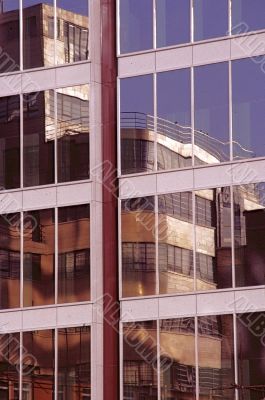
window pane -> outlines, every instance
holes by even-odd
[[[232,269],[231,240],[231,196],[229,187],[219,188],[197,191],[195,198],[196,239],[196,263],[197,285],[197,290],[214,290],[224,288],[228,288],[232,286]]]
[[[23,143],[24,153],[23,151],[24,169],[24,187],[49,184],[54,183],[54,149],[55,131],[54,108],[54,93],[51,89],[46,91],[35,93],[25,94],[23,97],[23,121],[24,127],[23,132],[24,134]]]
[[[24,69],[27,69],[46,66],[50,66],[54,65],[54,34],[51,34],[49,21],[54,18],[54,0],[23,0],[23,41],[24,39],[23,48]]]
[[[80,0],[76,1],[64,0],[57,0],[57,36],[56,55],[58,64],[70,63],[87,60],[89,55],[89,42],[88,19],[89,15],[88,0]]]
[[[192,192],[184,192],[178,193],[162,195],[158,196],[159,230],[159,245],[158,249],[160,294],[186,292],[194,291],[193,245],[193,223],[192,200]]]
[[[123,397],[125,399],[141,400],[143,399],[158,400],[157,355],[157,326],[156,321],[146,321],[144,322],[127,323],[123,325]]]
[[[156,9],[157,31],[157,47],[169,46],[184,43],[190,42],[190,2],[186,0],[156,0]]]
[[[24,306],[36,306],[52,304],[54,303],[54,245],[55,240],[54,219],[54,209],[47,209],[28,212],[24,212],[23,218],[24,238]]]
[[[153,0],[120,0],[120,49],[121,53],[135,52],[150,49],[153,47]]]
[[[0,363],[1,367],[0,378],[0,398],[4,400],[19,400],[19,373],[20,365],[19,367],[20,355],[19,351],[20,347],[20,337],[19,333],[14,333],[10,334],[4,334],[0,335],[0,345],[1,349],[0,356]]]
[[[234,187],[234,229],[235,251],[236,277],[236,286],[246,286],[265,285],[265,277],[264,273],[265,267],[265,245],[264,241],[265,225],[265,212],[264,208],[265,204],[264,197],[265,183],[253,184],[237,186]]]
[[[81,400],[90,399],[91,387],[91,380],[90,376],[91,364],[91,348],[90,327],[77,327],[73,328],[58,329],[58,398],[61,400],[66,400],[70,399]]]
[[[54,330],[41,330],[37,331],[27,332],[23,333],[23,347],[27,352],[22,359],[23,391],[26,396],[26,399],[38,399],[53,400],[54,396],[54,359],[55,355],[54,344]]]
[[[222,37],[228,35],[228,0],[194,0],[194,38],[196,41],[209,39],[217,37]]]
[[[82,205],[80,206],[64,207],[58,209],[58,250],[59,254],[58,265],[58,302],[63,303],[90,300],[90,216],[89,205]]]
[[[0,216],[0,309],[17,308],[20,306],[20,224],[20,213],[14,214],[6,214]]]
[[[154,201],[154,197],[145,197],[126,200],[122,201],[121,221],[122,237],[122,270],[123,292],[123,297],[142,296],[155,294],[156,289],[156,273],[155,250],[155,224]]]
[[[245,59],[232,62],[233,118],[233,151],[234,159],[241,159],[264,156],[265,154],[264,134],[265,126],[265,116],[264,112],[265,102],[265,86],[264,73],[258,64],[261,59],[255,57],[252,59]]]
[[[195,400],[196,398],[196,375],[195,352],[195,323],[194,318],[179,318],[181,319],[160,320],[160,365],[161,395],[161,399],[166,400],[176,399]]]
[[[260,30],[265,28],[265,22],[264,18],[265,12],[265,4],[264,0],[232,0],[232,33],[235,34],[244,33],[250,31]]]
[[[218,163],[228,161],[230,157],[229,132],[229,88],[228,63],[219,63],[195,68],[195,129],[194,138],[195,142],[194,151],[195,162],[197,165]]]
[[[121,170],[122,174],[127,174],[152,171],[154,167],[154,112],[153,75],[144,75],[144,76],[122,79],[120,83],[120,105],[121,113],[120,117],[121,137]]]
[[[79,86],[70,87],[59,89],[57,91],[57,116],[58,120],[57,125],[58,155],[58,181],[60,182],[75,181],[89,179],[89,85],[81,85]]]
[[[16,71],[20,69],[19,42],[19,0],[1,0],[0,26],[0,46],[1,50],[0,59],[0,73],[11,72]]]
[[[158,150],[158,169],[173,169],[191,166],[192,160],[192,154],[191,111],[191,91],[190,70],[187,69],[173,71],[160,73],[157,74],[157,111],[158,117],[157,122],[158,142],[157,146]]]
[[[232,389],[232,385],[234,382],[234,350],[233,327],[233,317],[230,315],[224,315],[220,316],[204,316],[198,318],[198,351],[200,399],[206,399],[210,398],[214,399],[221,398],[225,400],[234,400],[235,396],[234,389]]]
[[[0,187],[7,189],[20,188],[20,100],[19,96],[0,97]]]

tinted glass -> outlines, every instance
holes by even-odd
[[[19,369],[20,355],[19,351],[20,347],[20,337],[19,333],[13,333],[11,334],[6,334],[0,335],[0,345],[1,349],[0,356],[1,369],[0,376],[0,395],[3,400],[19,400]]]
[[[154,167],[154,142],[155,138],[154,129],[154,114],[153,75],[144,75],[144,76],[122,79],[120,83],[120,107],[121,113],[120,117],[121,137],[121,170],[122,174],[126,174],[152,171]]]
[[[168,293],[188,292],[194,290],[193,246],[193,224],[192,195],[191,191],[190,192],[177,193],[158,196],[159,229],[159,233],[158,237],[159,241],[158,253],[159,267],[159,281],[161,294]]]
[[[58,250],[59,254],[58,265],[58,302],[63,303],[89,300],[90,296],[90,214],[88,205],[58,208]]]
[[[54,302],[54,250],[55,237],[54,220],[54,209],[47,209],[28,212],[24,212],[23,216],[24,240],[24,306],[35,306],[53,304]]]
[[[156,0],[156,12],[157,34],[157,47],[169,46],[178,44],[182,43],[186,43],[190,41],[190,2],[186,0]]]
[[[194,89],[195,93],[195,129],[194,136],[195,145],[194,150],[195,164],[207,164],[218,163],[228,161],[230,157],[229,134],[229,88],[228,63],[219,63],[195,68],[195,85]]]
[[[0,309],[16,308],[20,306],[20,224],[20,213],[14,214],[5,214],[0,216]],[[4,201],[11,201],[10,195],[4,195]]]
[[[0,27],[0,45],[1,49],[0,56],[0,73],[11,72],[15,71],[20,69],[19,42],[19,0],[1,0]]]
[[[135,52],[150,49],[153,47],[153,0],[120,0],[120,49],[121,53]]]
[[[156,290],[156,267],[155,244],[155,224],[154,201],[154,197],[145,197],[126,200],[122,201],[121,221],[122,237],[122,269],[123,297],[150,295],[155,294]]]
[[[0,144],[1,142],[0,151],[0,187],[7,189],[20,188],[20,100],[19,96],[0,97]]]
[[[265,10],[265,4],[264,0],[232,0],[232,33],[235,34],[244,33],[250,31],[260,30],[265,28],[265,22],[264,18]]]
[[[264,112],[265,104],[265,86],[264,73],[259,64],[262,60],[256,57],[252,59],[245,59],[232,62],[232,66],[233,120],[233,153],[234,159],[242,159],[246,158],[264,156],[265,152],[264,134],[265,128],[265,116]]]
[[[58,329],[58,398],[61,400],[81,400],[90,398],[91,390],[91,380],[90,376],[91,364],[90,356],[91,350],[90,327],[77,327],[75,328]]]
[[[265,267],[265,245],[264,241],[265,223],[265,199],[264,195],[265,191],[265,183],[243,185],[234,187],[234,228],[235,248],[236,282],[236,286],[252,286],[265,284],[265,277],[264,273]]]
[[[58,64],[70,63],[87,60],[89,55],[89,43],[88,18],[89,14],[88,5],[88,0],[70,1],[72,0],[57,0],[57,36],[56,55]]]
[[[228,0],[194,0],[194,38],[196,41],[209,39],[217,37],[222,37],[228,35]]]
[[[54,93],[51,89],[47,91],[27,94],[23,96],[23,122],[24,126],[23,131],[24,135],[23,140],[23,146],[24,150],[23,155],[23,164],[24,186],[34,186],[54,183],[54,153],[55,131],[54,108]]]
[[[83,180],[89,178],[89,89],[88,85],[77,86],[58,89],[57,94],[57,120],[58,160],[58,181],[62,182]]]
[[[232,286],[232,274],[231,235],[231,196],[229,187],[197,191],[195,195],[195,209],[196,231],[196,262],[197,290],[212,290],[230,287]]]
[[[171,71],[157,74],[157,129],[158,169],[173,169],[191,166],[192,160],[192,149],[191,145],[192,141],[191,124],[191,94],[190,69],[184,69],[182,70]]]
[[[54,0],[23,0],[23,55],[24,69],[27,69],[46,66],[50,66],[54,65],[54,31],[53,27],[54,15]]]

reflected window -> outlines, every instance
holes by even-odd
[[[58,168],[58,181],[61,182],[75,181],[89,179],[89,89],[88,85],[82,85],[78,86],[57,89],[57,134]]]
[[[232,76],[233,126],[233,155],[234,159],[241,159],[264,156],[265,154],[265,147],[263,137],[263,133],[265,129],[265,118],[264,114],[265,100],[265,87],[264,74],[259,64],[263,60],[257,56],[252,59],[237,60],[232,62]]]
[[[154,201],[154,197],[145,197],[126,200],[122,200],[122,212],[121,216],[122,232],[122,271],[123,293],[123,297],[142,296],[155,294],[156,290],[156,267],[155,244],[155,224]]]
[[[90,300],[90,214],[89,205],[79,205],[81,206],[64,207],[58,209],[58,258],[58,303],[64,303]]]
[[[127,53],[146,50],[153,48],[153,0],[120,0],[120,53]]]
[[[157,74],[157,133],[158,169],[173,169],[187,167],[191,166],[192,160],[192,152],[191,113],[191,92],[190,69],[176,70]]]
[[[45,209],[47,210],[42,210],[27,212],[23,212],[24,244],[24,277],[24,307],[54,304],[54,266],[55,238],[54,215],[54,209]]]
[[[265,29],[265,22],[264,18],[265,10],[265,4],[263,0],[232,0],[232,34],[239,34],[244,33],[250,31],[254,31],[258,30]]]
[[[153,75],[146,75],[136,77],[121,79],[120,84],[120,107],[121,111],[120,118],[121,154],[121,170],[122,174],[127,174],[152,171],[154,168],[154,143],[155,139],[154,126],[154,106],[153,79]]]
[[[194,40],[197,41],[226,36],[228,33],[228,18],[229,0],[194,0]]]
[[[23,155],[24,165],[23,163],[24,187],[50,184],[54,183],[54,153],[55,131],[54,106],[54,93],[51,89],[43,92],[24,94],[23,97],[23,119],[24,129],[23,146],[24,150]]]
[[[190,2],[186,0],[156,0],[156,7],[157,41],[157,47],[162,47],[175,45],[190,42]]]
[[[4,189],[20,188],[20,97],[17,96],[0,97],[0,186]]]
[[[20,359],[20,337],[19,333],[14,333],[10,334],[4,334],[0,335],[0,345],[1,349],[0,356],[0,363],[1,367],[0,378],[0,398],[4,400],[19,400],[19,381]]]
[[[195,85],[194,89],[195,93],[195,120],[194,143],[194,156],[196,165],[205,164],[211,164],[229,161],[230,157],[229,128],[229,86],[228,63],[218,63],[204,66],[196,67],[194,73]]]

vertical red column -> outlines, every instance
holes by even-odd
[[[117,131],[116,84],[117,80],[116,35],[116,0],[101,0],[101,48],[102,78],[102,125],[103,185],[103,269],[104,305],[104,332],[103,336],[104,344],[104,353],[103,357],[104,363],[103,369],[104,389],[104,400],[119,400],[119,325],[118,280],[118,227],[117,174],[116,170],[117,162]]]

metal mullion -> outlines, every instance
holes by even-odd
[[[20,65],[20,71],[24,70],[23,69],[23,0],[19,0],[19,37],[19,52],[20,57],[19,61]]]
[[[123,398],[123,367],[124,359],[123,355],[124,351],[123,340],[123,324],[120,320],[119,325],[119,335],[120,341],[119,345],[120,349],[120,355],[119,353],[120,359],[120,400],[124,399]]]
[[[157,171],[158,169],[158,165],[157,161],[158,157],[157,150],[158,146],[157,145],[157,75],[156,71],[153,75],[153,93],[154,97],[153,102],[154,122],[154,171]]]
[[[157,47],[157,40],[156,35],[157,37],[156,33],[157,29],[156,28],[157,21],[156,20],[156,0],[153,0],[153,16],[152,14],[153,18],[153,49],[156,49]]]
[[[23,162],[24,148],[23,150],[24,140],[23,134],[24,130],[24,120],[23,116],[24,102],[24,96],[21,92],[20,95],[20,137],[20,188],[22,188],[24,187],[24,183]]]
[[[192,44],[194,41],[194,13],[193,0],[190,0],[190,40]]]
[[[194,138],[195,130],[195,97],[194,92],[195,94],[194,87],[194,69],[193,64],[190,69],[190,84],[191,86],[190,90],[191,100],[191,137],[192,155],[191,153],[192,161],[192,166],[195,166],[194,147],[195,145],[195,136]]]
[[[160,321],[159,319],[155,322],[157,322],[157,382],[158,396],[158,400],[161,400],[161,371],[160,364],[161,366],[160,357]]]
[[[198,317],[196,314],[195,319],[195,363],[196,369],[195,367],[196,373],[196,400],[199,400],[199,364],[198,347]],[[197,310],[196,313],[197,315]]]
[[[24,226],[23,222],[24,216],[23,218],[23,213],[21,210],[20,215],[20,305],[21,309],[23,306],[23,302],[24,294],[23,295],[24,288],[23,281],[24,283],[24,273],[23,268],[24,262],[24,233],[23,226]]]
[[[235,384],[238,384],[238,368],[237,349],[237,316],[234,309],[233,315],[234,341],[234,366],[235,380]],[[239,394],[237,389],[235,389],[235,399],[238,400],[239,398]]]
[[[158,195],[155,195],[155,233],[154,231],[155,239],[155,263],[156,281],[156,294],[159,295],[160,291],[159,273],[158,256],[158,250],[159,232],[159,224],[158,205]]]
[[[54,9],[54,39],[53,37],[54,43],[54,65],[57,65],[57,50],[56,52],[57,44],[57,35],[58,37],[57,30],[57,0],[52,0],[55,2],[53,3]]]
[[[22,400],[23,398],[23,377],[22,373],[23,369],[22,370],[23,354],[23,332],[20,331],[19,334],[20,345],[19,352],[20,356],[19,365],[19,400]]]
[[[197,289],[197,272],[196,267],[197,269],[196,256],[196,203],[195,199],[196,199],[195,195],[195,191],[193,189],[192,194],[192,233],[193,253],[193,270],[194,268],[193,275],[194,280],[193,285],[193,289],[195,293]]]
[[[228,0],[228,35],[231,36],[232,36],[232,0]]]
[[[54,131],[55,129],[54,136],[54,179],[56,185],[58,182],[58,131],[57,133],[58,127],[58,99],[57,90],[53,90],[54,94]]]
[[[54,400],[57,400],[58,394],[58,329],[57,327],[54,331]]]
[[[54,262],[55,266],[54,277],[55,281],[54,283],[55,291],[54,296],[55,294],[55,304],[58,304],[58,208],[57,206],[54,210],[55,230],[54,228],[55,234],[54,232],[55,238],[54,236],[55,244],[55,252],[54,256],[55,258]]]
[[[235,238],[234,225],[235,227],[234,220],[234,196],[233,187],[231,184],[230,189],[230,201],[231,207],[230,205],[231,213],[231,249],[232,273],[232,287],[234,290],[236,286],[236,282],[235,263]]]

